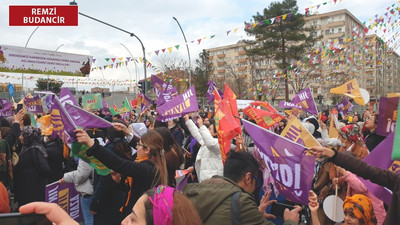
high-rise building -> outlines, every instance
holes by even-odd
[[[337,86],[352,78],[356,78],[360,87],[366,89],[369,93],[372,101],[376,101],[380,97],[392,92],[400,92],[400,56],[394,52],[376,35],[366,35],[367,28],[354,16],[346,9],[320,14],[316,13],[304,17],[306,27],[314,26],[315,30],[311,35],[322,36],[300,63],[306,65],[307,71],[292,71],[288,77],[307,76],[308,82],[304,85],[311,88],[315,97],[322,94],[326,100],[333,96],[329,93],[330,88]],[[241,95],[250,88],[256,89],[260,87],[268,86],[276,91],[272,94],[278,93],[273,100],[284,99],[284,86],[279,84],[279,78],[283,82],[283,77],[276,76],[280,71],[273,60],[261,57],[256,62],[247,57],[245,49],[249,47],[245,42],[240,41],[236,44],[207,49],[213,69],[210,73],[210,77],[220,86],[226,81],[237,94]],[[252,98],[260,91],[247,92],[247,97]],[[290,98],[295,94],[294,87],[289,85]],[[325,104],[333,104],[330,102],[325,100]],[[298,62],[290,62],[299,64]]]

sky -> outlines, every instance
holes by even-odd
[[[152,0],[149,1],[124,0],[75,0],[78,4],[78,11],[133,33],[141,39],[145,47],[146,57],[153,65],[157,66],[171,56],[188,61],[188,56],[184,40],[181,32],[176,22],[172,17],[176,17],[180,23],[187,39],[193,68],[200,52],[204,49],[233,44],[242,39],[250,39],[243,30],[245,21],[250,21],[257,12],[262,13],[263,9],[268,7],[272,1],[268,0]],[[82,16],[79,16],[78,26],[68,27],[39,27],[32,36],[27,47],[52,51],[59,47],[58,51],[63,52],[93,56],[96,60],[94,67],[111,64],[104,59],[107,58],[130,57],[129,53],[121,44],[125,45],[136,59],[143,56],[140,42],[127,34]],[[10,45],[24,47],[29,37],[35,29],[35,26],[9,26],[9,5],[68,5],[72,0],[3,0],[0,6],[0,38],[0,45]],[[347,9],[362,22],[374,17],[376,14],[383,15],[385,8],[397,2],[385,0],[337,0],[337,4],[333,4],[333,0],[297,0],[299,12],[304,13],[305,8],[328,2],[328,4],[319,8],[317,13],[323,13],[343,9]],[[108,69],[102,73],[98,70],[91,72],[90,78],[106,79],[135,80],[143,79],[143,65],[139,63],[137,70],[131,62],[126,68]],[[155,51],[180,44],[179,50],[174,49],[171,54],[167,51],[156,56]],[[35,82],[26,81],[25,86],[32,88]],[[10,79],[2,82],[8,82],[15,83],[22,81]],[[149,70],[146,76],[154,75],[156,71]],[[123,90],[127,87],[114,87],[114,90]],[[22,74],[6,74],[19,78]],[[80,86],[79,89],[84,88],[88,90],[89,86]],[[202,39],[199,45],[197,39]],[[232,31],[227,35],[228,30]],[[8,5],[3,3],[8,1]],[[237,28],[237,32],[232,32]],[[210,39],[212,35],[216,36]]]

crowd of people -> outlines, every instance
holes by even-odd
[[[0,213],[14,212],[44,214],[55,224],[78,224],[55,204],[45,203],[45,186],[53,182],[72,183],[80,194],[80,205],[85,225],[142,224],[154,225],[203,224],[335,224],[324,213],[321,205],[327,196],[335,193],[336,186],[339,198],[343,199],[344,224],[400,224],[398,201],[399,175],[373,167],[362,161],[386,137],[376,134],[378,115],[367,109],[363,114],[339,115],[339,125],[335,125],[339,138],[330,138],[327,127],[334,122],[332,113],[326,109],[319,118],[302,114],[300,119],[303,125],[323,147],[310,147],[309,152],[317,157],[308,205],[298,205],[276,195],[274,188],[268,182],[268,169],[251,137],[242,126],[242,134],[233,139],[230,150],[223,164],[213,112],[201,110],[167,122],[156,121],[157,112],[152,106],[138,115],[133,109],[127,117],[105,115],[100,112],[94,112],[114,125],[105,129],[75,129],[77,142],[87,145],[86,155],[93,156],[112,171],[107,175],[98,174],[87,161],[70,157],[62,140],[51,135],[52,127],[38,128],[32,125],[30,117],[23,108],[13,116],[1,119],[0,136]],[[393,199],[389,206],[369,191],[357,176],[362,177],[393,191]],[[294,206],[285,210],[282,218],[269,212],[272,205],[279,201]],[[282,133],[290,116],[274,125],[270,130],[278,134]],[[176,171],[185,169],[188,173],[184,180],[176,178]]]

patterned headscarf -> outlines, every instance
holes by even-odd
[[[352,124],[345,126],[338,130],[341,137],[353,143],[357,143],[363,146],[365,145],[364,141],[363,140],[360,128],[357,124]]]
[[[32,148],[36,148],[42,153],[44,157],[47,157],[47,152],[45,148],[43,146],[43,137],[41,134],[41,130],[38,128],[31,126],[24,126],[22,130],[23,144],[22,149],[18,156],[20,156],[26,152],[28,150]]]
[[[360,194],[356,194],[351,197],[347,196],[343,204],[343,207],[345,214],[349,214],[359,220],[361,224],[370,225],[376,225],[377,223],[376,217],[374,212],[372,203],[370,199],[364,195]]]

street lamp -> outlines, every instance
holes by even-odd
[[[133,60],[133,58],[134,58],[131,52],[130,51],[124,44],[120,43],[128,52]],[[136,76],[136,84],[138,81],[138,77],[136,61],[134,61]],[[129,75],[131,75],[128,69],[127,67],[127,69],[129,73]],[[136,94],[136,91],[133,93]],[[130,78],[132,81],[131,77]]]
[[[26,48],[31,38],[36,31],[39,27],[38,25],[31,34],[28,39],[25,45],[25,49]],[[24,96],[24,73],[22,73],[22,93]]]
[[[177,23],[183,35],[187,49],[189,62],[189,87],[191,87],[191,61],[189,49],[187,41],[183,30],[178,20],[174,17],[173,18]]]
[[[144,91],[146,93],[147,76],[146,69],[146,63],[145,48],[141,40],[133,33],[120,28],[105,22],[87,15],[80,12],[78,12],[78,14],[86,17],[93,20],[121,31],[127,33],[132,37],[135,37],[140,43],[142,47],[143,55],[144,74],[144,80],[145,84]],[[70,2],[70,5],[77,5],[77,3],[73,0],[73,2]]]

